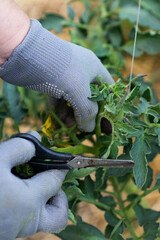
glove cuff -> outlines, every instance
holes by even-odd
[[[10,83],[15,85],[33,89],[39,91],[42,87],[47,84],[45,80],[48,76],[53,79],[54,84],[69,66],[71,59],[71,50],[70,43],[61,39],[57,37],[53,34],[42,27],[40,23],[36,19],[31,19],[31,24],[30,29],[27,35],[23,41],[14,51],[12,55],[0,68],[0,77],[4,80]],[[41,89],[42,92],[46,92],[45,90]],[[38,88],[35,87],[38,86]]]

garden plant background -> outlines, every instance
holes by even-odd
[[[69,227],[59,235],[63,239],[120,239],[158,239],[158,230],[159,226],[158,222],[160,215],[158,203],[159,199],[159,195],[158,190],[153,192],[155,184],[157,189],[159,185],[158,169],[160,169],[159,158],[154,159],[157,153],[160,152],[158,144],[158,138],[153,136],[150,140],[151,150],[152,154],[147,154],[149,164],[147,180],[144,186],[141,181],[136,184],[144,190],[139,190],[132,179],[132,173],[121,173],[118,178],[109,176],[114,176],[118,173],[115,171],[109,173],[102,169],[97,170],[96,178],[87,176],[92,170],[83,171],[67,177],[64,187],[68,197],[70,208],[70,219],[74,222],[78,222],[77,227]],[[130,71],[131,56],[127,55],[132,53],[134,33],[134,28],[137,12],[137,1],[120,0],[82,1],[74,1],[75,3],[66,6],[66,1],[42,1],[26,1],[16,1],[24,6],[24,8],[31,17],[41,18],[41,23],[48,29],[53,31],[61,37],[83,46],[92,49],[111,72],[115,78],[122,78],[125,80]],[[7,139],[14,132],[35,129],[40,130],[49,115],[50,110],[46,97],[41,94],[17,88],[7,84],[3,84],[1,102],[0,127],[1,131],[0,135],[3,140]],[[151,1],[147,0],[143,0],[140,21],[138,36],[136,56],[134,74],[149,74],[145,81],[150,81],[157,92],[159,88],[159,70],[160,62],[159,58],[160,44],[160,1],[155,0]],[[153,91],[150,91],[150,84],[143,81],[139,93],[142,98],[149,104],[156,104],[157,100]],[[77,139],[67,130],[71,145],[69,147],[77,145]],[[56,237],[51,235],[38,235],[36,239],[56,239]],[[154,116],[154,123],[159,123],[159,118],[154,111],[150,111],[150,115]],[[44,14],[40,11],[56,12],[61,15],[50,14],[45,16],[43,21]],[[49,146],[53,144],[44,135],[43,142]],[[57,142],[62,137],[58,135],[56,142],[56,147],[62,147],[62,142]],[[81,221],[80,217],[74,218],[73,213],[77,213],[77,202],[78,204],[78,213],[84,222]],[[79,137],[83,139],[92,140],[88,134]],[[108,146],[104,137],[100,142],[101,145]],[[125,150],[126,156],[130,145],[126,144]],[[146,104],[146,112],[152,108]],[[77,178],[86,176],[85,180],[79,180]],[[133,129],[126,129],[130,135]],[[52,113],[51,118],[57,118]],[[97,228],[87,224],[86,222],[97,227]],[[136,83],[133,87],[139,82],[137,78]],[[117,88],[118,94],[121,90]],[[55,136],[55,126],[53,130]],[[51,127],[48,134],[52,131]],[[80,200],[85,202],[78,203]],[[65,126],[61,125],[61,129]],[[60,10],[58,13],[58,6]]]

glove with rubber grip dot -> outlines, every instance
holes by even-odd
[[[104,81],[113,84],[114,82],[111,76],[93,52],[89,50],[58,38],[53,34],[42,27],[40,23],[36,20],[31,20],[31,26],[27,35],[23,41],[14,51],[12,55],[0,68],[0,77],[4,80],[15,85],[20,86],[44,93],[51,97],[59,99],[62,98],[71,104],[74,110],[74,115],[80,129],[90,132],[95,128],[95,118],[98,111],[98,104],[88,99],[91,95],[90,87],[90,83],[96,80],[99,75],[101,75]]]

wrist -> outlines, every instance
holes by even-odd
[[[3,2],[0,0],[1,7],[0,14],[0,29],[1,33],[0,38],[0,65],[4,63],[8,57],[9,58],[11,56],[15,48],[23,41],[29,30],[30,26],[30,20],[28,16],[23,12],[19,6],[15,4],[15,2],[11,0],[5,1]]]

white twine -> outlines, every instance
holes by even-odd
[[[135,55],[136,47],[137,37],[139,22],[140,13],[141,7],[141,0],[139,0],[138,8],[137,19],[136,28],[135,32],[134,45],[133,50],[132,61],[131,70],[129,84],[129,91],[130,93],[131,83],[133,74],[133,70]]]

